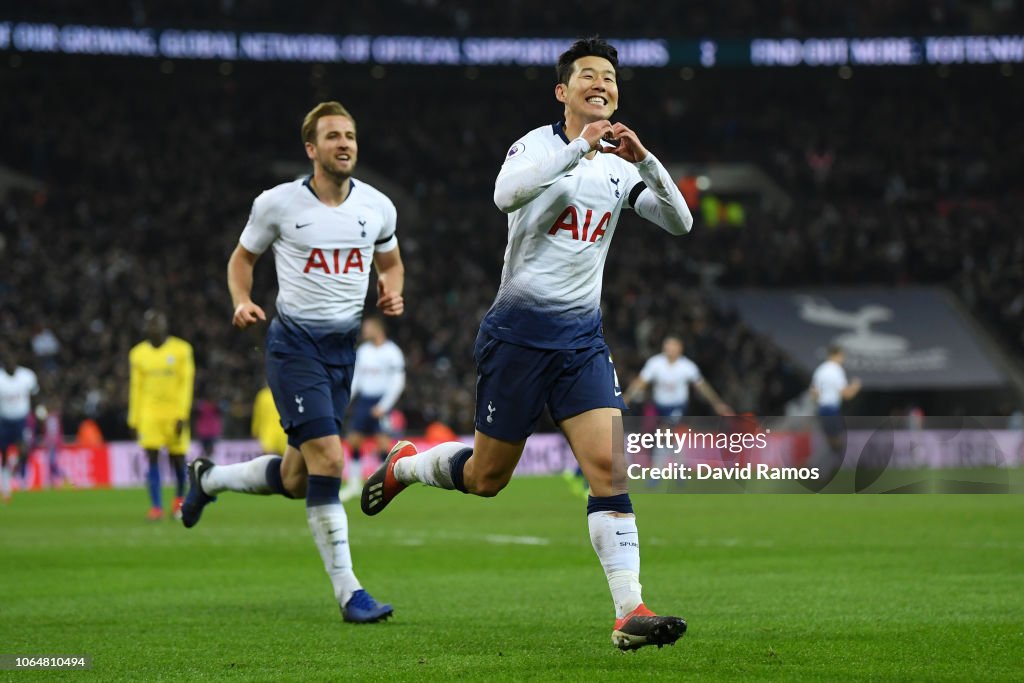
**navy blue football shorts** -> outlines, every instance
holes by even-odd
[[[331,435],[340,435],[349,399],[354,368],[353,364],[332,365],[299,350],[293,350],[279,338],[273,324],[268,332],[266,360],[267,380],[290,445],[297,448],[309,440]]]
[[[358,433],[369,436],[384,432],[380,423],[380,419],[373,416],[372,411],[379,401],[381,397],[372,397],[359,395],[352,404],[352,413],[350,417],[349,427],[349,431]]]
[[[823,431],[827,436],[832,437],[838,436],[844,432],[844,422],[839,406],[821,406],[818,411],[819,421]]]
[[[675,405],[654,403],[655,407],[656,413],[663,423],[672,424],[678,424],[687,413],[688,403],[677,404]]]
[[[476,397],[476,430],[494,438],[511,442],[522,440],[531,435],[546,405],[556,423],[595,408],[626,408],[608,346],[601,340],[586,348],[558,350],[533,348],[501,341],[481,330],[477,337],[474,354],[478,370]]]

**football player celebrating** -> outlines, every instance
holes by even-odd
[[[606,575],[616,612],[611,641],[622,650],[673,643],[685,632],[686,622],[679,617],[657,616],[646,607],[641,596],[638,531],[627,489],[622,454],[613,459],[613,421],[624,407],[610,352],[603,338],[600,305],[603,268],[620,213],[628,208],[676,236],[689,232],[693,218],[669,173],[626,124],[608,122],[618,107],[617,50],[602,39],[579,40],[558,59],[555,97],[564,107],[564,120],[529,132],[510,147],[495,184],[494,202],[508,217],[508,239],[500,287],[493,305],[482,321],[474,352],[478,370],[475,442],[471,449],[460,443],[445,443],[418,454],[412,444],[400,441],[364,487],[361,503],[365,514],[376,515],[405,487],[415,482],[487,497],[497,495],[509,481],[545,404],[565,436],[592,489],[586,509],[591,541]]]
[[[314,169],[311,176],[274,187],[259,196],[228,265],[228,285],[235,305],[233,323],[242,330],[266,318],[264,310],[250,299],[255,261],[268,248],[273,248],[279,286],[277,315],[269,325],[266,342],[267,379],[289,440],[284,458],[269,454],[241,464],[220,467],[202,458],[190,464],[190,490],[183,510],[185,527],[196,525],[205,506],[222,490],[305,498],[308,522],[345,621],[366,623],[384,620],[392,614],[392,605],[377,603],[362,587],[354,573],[348,539],[348,521],[339,497],[343,462],[340,428],[350,395],[356,344],[369,280],[371,259],[378,276],[378,307],[385,316],[399,316],[403,311],[404,270],[396,235],[396,209],[388,197],[365,182],[352,180],[358,149],[355,120],[338,102],[325,102],[308,113],[302,127],[303,142]]]

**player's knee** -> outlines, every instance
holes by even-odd
[[[475,481],[467,482],[467,490],[468,492],[481,497],[493,497],[498,495],[507,485],[511,476],[504,473],[492,473],[477,477]]]
[[[604,459],[596,459],[592,460],[583,468],[586,478],[592,487],[596,487],[602,489],[612,484],[613,476],[613,467],[611,457]]]
[[[308,466],[312,465],[318,468],[331,468],[340,470],[344,462],[344,453],[337,438],[324,437],[310,440],[302,444],[301,451]]]
[[[306,496],[307,485],[308,479],[306,474],[296,474],[289,477],[282,477],[282,484],[289,497],[295,499],[304,499]]]

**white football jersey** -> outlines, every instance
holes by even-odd
[[[508,239],[500,287],[494,303],[480,325],[489,335],[505,341],[540,348],[571,348],[583,346],[602,335],[600,305],[604,264],[618,220],[634,189],[644,185],[636,166],[612,154],[598,153],[593,159],[581,158],[532,200],[508,215]],[[532,165],[565,149],[568,142],[561,123],[538,128],[526,134],[509,149],[495,185],[500,185],[504,174]]]
[[[39,388],[36,374],[30,369],[19,366],[12,375],[7,373],[6,369],[0,367],[0,419],[16,420],[26,418],[31,410],[31,396],[39,392]]]
[[[654,403],[663,406],[679,406],[689,403],[689,384],[699,382],[702,378],[698,367],[694,362],[685,356],[678,357],[674,362],[670,362],[664,354],[657,354],[648,360],[641,371],[640,376],[644,381],[652,385],[652,392]]]
[[[279,290],[276,307],[280,318],[318,332],[353,332],[361,321],[374,253],[394,250],[398,244],[396,233],[396,209],[388,197],[365,182],[352,180],[350,194],[339,207],[326,206],[315,194],[307,178],[276,186],[262,193],[255,201],[247,224],[240,238],[241,245],[250,252],[260,254],[272,246],[275,258]]]
[[[379,347],[372,342],[368,341],[361,344],[356,351],[355,367],[351,390],[353,396],[357,395],[381,399],[379,403],[382,409],[387,410],[392,407],[404,388],[405,372],[404,357],[399,347],[393,341],[387,340]]]
[[[822,407],[839,407],[842,402],[841,391],[847,387],[848,383],[845,371],[839,363],[828,359],[820,365],[813,373],[811,386],[818,392],[818,405]]]

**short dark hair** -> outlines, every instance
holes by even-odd
[[[829,357],[839,354],[844,354],[844,349],[840,344],[833,343],[828,346],[827,353]]]
[[[574,69],[575,60],[589,56],[601,57],[607,59],[617,71],[618,63],[617,50],[605,40],[596,36],[578,40],[565,52],[561,54],[556,65],[556,70],[558,82],[567,85]]]

